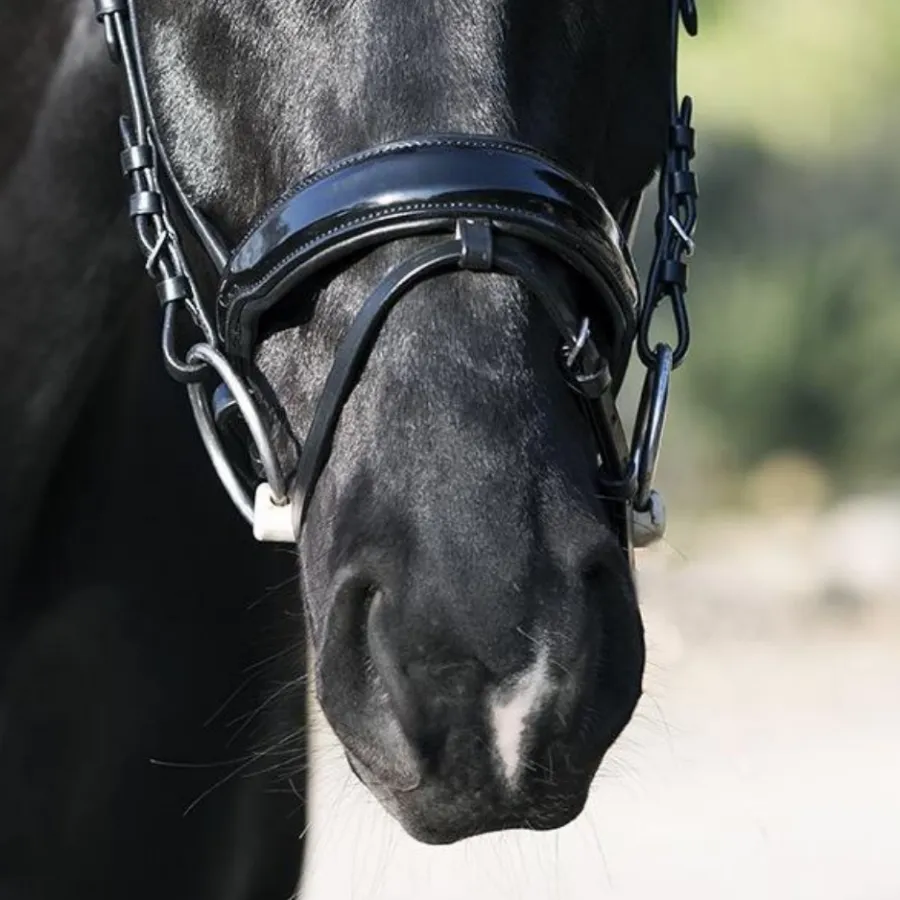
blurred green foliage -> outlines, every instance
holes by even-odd
[[[779,453],[798,453],[820,464],[839,491],[878,488],[896,481],[900,471],[900,174],[900,0],[861,0],[852,4],[815,0],[699,0],[701,31],[697,38],[682,40],[681,89],[694,95],[699,148],[696,164],[701,187],[698,254],[692,267],[690,293],[694,340],[685,366],[676,372],[668,454],[681,454],[662,473],[692,492],[713,477],[735,477]],[[646,258],[652,216],[646,216],[637,255]]]

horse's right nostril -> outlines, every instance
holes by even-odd
[[[412,682],[404,671],[399,655],[399,648],[393,645],[389,620],[390,614],[382,591],[376,591],[371,595],[367,623],[367,640],[373,666],[389,696],[393,710],[408,740],[416,749],[420,751],[426,727],[423,709],[414,691]]]
[[[433,768],[439,765],[449,733],[454,728],[469,730],[477,725],[471,718],[481,707],[479,699],[483,694],[487,683],[487,670],[475,659],[449,658],[446,649],[441,650],[435,644],[433,635],[418,635],[415,647],[409,645],[414,636],[391,619],[399,613],[380,592],[372,598],[367,621],[367,641],[373,665],[390,699],[392,708],[408,741],[415,749],[424,767]]]

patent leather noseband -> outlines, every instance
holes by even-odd
[[[632,553],[634,510],[643,515],[650,538],[661,535],[663,523],[656,495],[650,490],[665,410],[672,351],[659,344],[648,376],[631,450],[615,407],[638,327],[648,318],[627,241],[639,203],[633,198],[617,222],[593,187],[529,146],[491,136],[450,134],[415,137],[368,150],[332,164],[304,179],[262,213],[236,248],[225,247],[215,229],[187,199],[170,166],[156,130],[143,67],[139,34],[132,0],[94,0],[111,54],[126,70],[131,116],[122,118],[123,171],[133,187],[129,208],[164,310],[163,349],[172,376],[187,383],[200,434],[224,485],[260,540],[297,540],[342,411],[391,308],[418,282],[452,270],[501,273],[519,280],[543,306],[561,336],[561,367],[589,422],[598,457],[598,493],[606,498],[624,550]],[[420,238],[412,255],[383,275],[340,341],[292,479],[285,476],[274,450],[260,406],[245,377],[268,314],[285,303],[293,307],[314,302],[313,276],[399,238]],[[657,249],[653,271],[654,305],[670,285],[683,295],[685,271],[680,259],[693,227],[693,177],[687,164],[694,153],[689,108],[678,113],[675,104],[661,195],[676,212],[657,218]],[[221,276],[213,311],[201,298],[168,210],[178,205]],[[258,483],[253,501],[252,476],[225,451],[219,430],[220,412],[236,405],[248,429],[247,450],[255,448]],[[181,360],[175,351],[174,326],[176,310],[185,308],[204,336]],[[693,0],[670,0],[674,42],[680,15],[695,28]],[[551,276],[561,265],[582,283],[576,299]],[[203,383],[211,367],[223,381],[211,405]],[[593,335],[602,335],[602,353]]]
[[[340,162],[302,183],[263,214],[227,261],[218,296],[219,330],[230,353],[250,360],[256,345],[259,318],[279,302],[303,303],[305,282],[323,268],[401,237],[428,236],[435,241],[392,270],[368,298],[339,345],[303,447],[294,485],[294,531],[299,534],[316,481],[327,459],[338,418],[391,307],[419,281],[453,269],[503,273],[520,279],[543,304],[567,345],[573,345],[586,314],[603,320],[603,334],[613,351],[603,360],[590,338],[580,352],[600,393],[613,389],[625,374],[639,300],[637,279],[618,226],[593,190],[548,160],[523,145],[480,136],[445,136],[416,139],[387,145]],[[556,256],[583,276],[596,302],[593,310],[577,311],[519,248],[524,241]],[[626,477],[628,443],[620,428],[610,428],[602,412],[586,405],[608,474],[616,481]]]
[[[553,253],[588,279],[600,296],[598,308],[609,314],[612,333],[605,335],[615,349],[619,373],[623,372],[634,331],[639,298],[636,275],[618,226],[594,190],[525,145],[481,136],[433,136],[393,143],[343,160],[303,181],[258,220],[227,261],[219,294],[220,328],[230,351],[249,357],[255,344],[255,324],[258,316],[324,266],[398,238],[431,234],[454,234],[459,221],[476,218],[489,224],[491,232],[523,238]]]

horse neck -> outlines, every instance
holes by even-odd
[[[6,585],[34,523],[48,478],[60,459],[66,441],[129,302],[140,270],[122,204],[123,188],[118,174],[116,117],[119,109],[118,74],[108,62],[103,41],[88,3],[40,0],[35,4],[19,4],[24,19],[2,35],[6,45],[22,39],[21,50],[0,53],[4,78],[29,67],[26,88],[4,94],[0,132],[0,268],[5,273],[0,295],[0,434],[0,537],[0,617]],[[42,30],[54,39],[42,50],[37,40],[24,39]]]
[[[9,4],[6,10],[0,12],[0,83],[15,86],[13,90],[0,91],[0,122],[3,126],[0,132],[0,183],[21,152],[33,127],[42,97],[57,68],[61,51],[79,16],[77,5],[73,0],[32,0],[22,4]]]

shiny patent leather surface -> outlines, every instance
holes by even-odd
[[[410,140],[380,147],[330,166],[298,185],[263,214],[231,256],[223,276],[219,297],[220,327],[230,351],[245,357],[252,351],[259,316],[320,267],[358,250],[412,234],[452,232],[458,218],[474,216],[490,219],[499,232],[523,237],[552,251],[587,277],[596,291],[604,294],[614,313],[614,345],[631,341],[639,299],[637,278],[623,234],[595,191],[554,163],[522,145],[493,138],[446,136]]]

